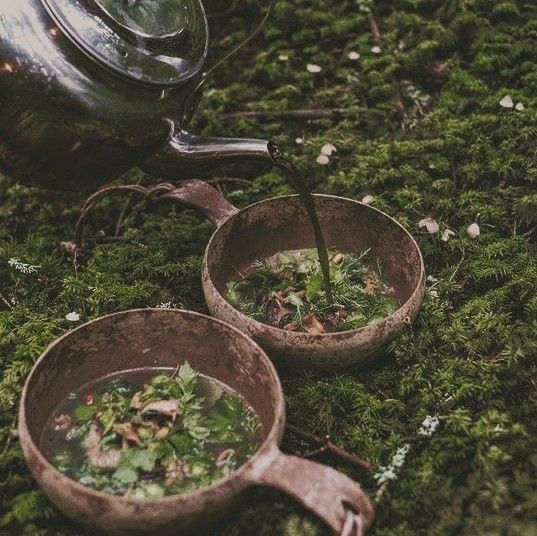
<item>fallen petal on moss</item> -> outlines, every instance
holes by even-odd
[[[480,234],[480,228],[477,223],[474,223],[469,226],[468,227],[466,231],[469,238],[473,239],[477,238]]]
[[[438,222],[432,218],[428,217],[421,220],[420,220],[418,224],[420,228],[421,228],[425,227],[428,232],[432,234],[434,234],[438,232],[440,228]]]

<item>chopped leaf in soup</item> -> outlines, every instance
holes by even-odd
[[[380,265],[371,261],[368,251],[360,254],[331,251],[329,255],[329,267],[333,301],[328,301],[324,288],[323,276],[316,249],[306,249],[280,252],[267,259],[254,262],[241,280],[228,283],[226,300],[244,314],[260,322],[286,330],[316,334],[357,329],[384,318],[396,311],[400,307],[392,289],[383,277]]]
[[[169,495],[189,492],[225,477],[248,460],[258,449],[262,434],[261,425],[256,415],[244,398],[216,380],[199,374],[187,362],[177,370],[165,369],[142,369],[118,373],[98,380],[66,398],[58,410],[50,419],[42,439],[42,448],[46,457],[58,470],[82,484],[107,493],[138,499],[154,499]]]

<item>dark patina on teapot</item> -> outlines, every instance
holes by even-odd
[[[230,165],[238,176],[251,172],[248,163],[270,162],[266,141],[258,140],[196,137],[182,130],[195,109],[205,74],[203,70],[208,48],[208,23],[201,0],[0,0],[0,172],[24,183],[58,190],[90,190],[116,178],[135,166],[153,174],[174,178],[227,171]]]

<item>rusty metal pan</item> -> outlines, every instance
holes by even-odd
[[[270,486],[289,494],[323,520],[334,533],[349,536],[360,536],[371,523],[374,514],[370,501],[359,485],[343,474],[329,467],[307,460],[283,454],[278,447],[284,430],[285,408],[281,384],[272,363],[262,349],[246,335],[228,323],[197,313],[171,309],[140,309],[113,314],[85,324],[61,337],[45,350],[34,366],[24,386],[19,413],[19,432],[22,449],[31,472],[50,500],[70,518],[99,534],[105,533],[131,536],[145,534],[211,534],[243,504],[248,489],[256,485]],[[244,396],[260,418],[263,428],[264,440],[256,454],[229,476],[195,492],[152,500],[139,500],[105,494],[79,484],[55,469],[41,453],[40,443],[48,418],[69,393],[89,382],[115,372],[150,367],[175,367],[187,360],[198,371],[223,382]]]
[[[264,348],[277,365],[286,369],[312,369],[329,371],[361,365],[382,353],[388,343],[410,325],[417,315],[422,302],[425,284],[425,269],[422,255],[416,242],[409,232],[393,218],[370,206],[347,198],[325,195],[314,195],[315,204],[328,247],[336,248],[343,252],[361,251],[370,248],[372,255],[380,259],[386,277],[400,304],[399,308],[388,317],[362,328],[343,332],[316,334],[291,332],[261,323],[239,312],[225,298],[227,283],[238,279],[238,274],[247,270],[256,259],[268,257],[282,251],[316,247],[311,225],[298,196],[287,196],[268,199],[239,210],[232,205],[215,189],[206,183],[198,180],[190,180],[163,196],[177,200],[202,210],[218,226],[206,248],[202,270],[203,289],[210,312],[215,316],[230,323],[249,335]]]

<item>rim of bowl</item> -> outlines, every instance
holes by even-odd
[[[41,464],[60,478],[67,481],[81,492],[100,498],[124,504],[141,504],[150,506],[158,503],[173,502],[179,500],[189,501],[199,498],[224,486],[229,482],[240,478],[267,453],[274,447],[279,448],[279,441],[285,427],[285,405],[282,385],[274,366],[264,350],[246,334],[231,324],[223,320],[190,310],[173,308],[169,309],[163,309],[162,308],[139,308],[116,312],[93,319],[69,331],[56,339],[48,345],[34,364],[25,382],[20,400],[18,419],[18,428],[22,445],[26,443],[34,450]],[[141,312],[152,312],[162,314],[170,313],[203,318],[220,324],[234,331],[237,335],[246,339],[253,349],[257,349],[265,360],[276,388],[277,400],[274,409],[275,419],[265,438],[253,456],[226,477],[188,493],[168,495],[157,499],[146,499],[126,498],[103,492],[81,484],[55,468],[43,455],[40,448],[33,439],[26,421],[26,401],[30,396],[29,385],[35,373],[55,347],[76,332],[81,331],[91,325],[112,317]],[[22,450],[27,463],[26,446]]]
[[[417,242],[409,231],[393,217],[378,209],[356,200],[340,196],[325,194],[313,194],[313,198],[322,198],[352,203],[383,216],[392,224],[398,227],[407,235],[418,254],[419,262],[419,273],[418,282],[408,299],[391,314],[377,321],[360,328],[338,332],[332,332],[317,334],[302,332],[289,331],[260,322],[241,312],[230,304],[214,284],[208,268],[208,254],[217,236],[222,229],[241,214],[260,205],[267,204],[273,201],[298,198],[299,194],[292,194],[273,197],[259,201],[241,209],[230,217],[221,225],[215,231],[211,237],[206,248],[203,261],[203,271],[207,274],[211,287],[221,300],[237,313],[244,320],[253,324],[257,331],[264,330],[278,337],[283,333],[292,340],[308,338],[312,339],[324,339],[332,338],[345,340],[353,336],[363,334],[396,317],[401,316],[401,310],[407,309],[412,301],[421,293],[425,278],[425,266],[422,253]]]

